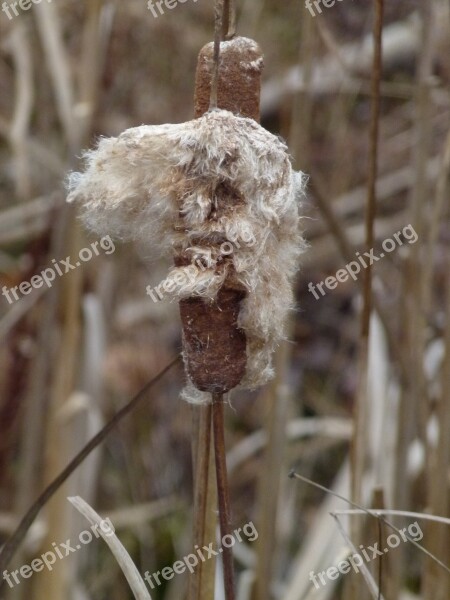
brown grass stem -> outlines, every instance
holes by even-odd
[[[198,407],[193,407],[193,416],[194,438],[193,448],[194,468],[194,541],[197,546],[202,547],[208,544],[211,540],[215,539],[217,498],[214,463],[211,440],[212,418],[212,405],[208,404]],[[201,600],[205,598],[213,598],[214,592],[216,562],[214,558],[205,562],[200,563],[190,578],[189,587],[189,600]]]
[[[368,181],[368,192],[365,221],[366,247],[368,251],[374,246],[374,226],[376,214],[376,186],[378,170],[378,159],[381,97],[380,88],[382,73],[382,39],[384,4],[384,0],[375,0],[376,13],[374,27],[374,43],[375,47],[371,88],[372,105],[370,131],[370,147]],[[364,272],[364,301],[361,325],[362,338],[369,338],[370,318],[372,306],[372,269],[370,264]]]
[[[366,450],[367,404],[368,364],[370,323],[372,310],[372,269],[370,265],[364,272],[363,287],[363,305],[361,319],[358,390],[354,412],[355,430],[352,448],[352,495],[354,500],[359,500],[361,492],[363,471],[365,463]],[[368,187],[365,220],[365,244],[368,251],[374,246],[374,225],[376,213],[376,187],[378,168],[378,158],[380,118],[380,85],[382,69],[382,36],[384,5],[384,0],[375,0],[375,17],[373,34],[374,40],[374,50],[372,80],[372,102],[371,119],[369,135],[370,144],[368,174]],[[352,533],[356,536],[356,530]]]
[[[212,411],[216,470],[218,497],[219,515],[221,538],[223,540],[225,536],[230,534],[230,521],[231,523],[229,491],[226,462],[226,456],[224,430],[224,409],[223,394],[213,394]],[[223,561],[225,596],[225,600],[234,600],[235,596],[234,587],[233,553],[231,548],[227,548],[222,545],[221,550]]]

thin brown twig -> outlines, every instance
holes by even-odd
[[[382,588],[383,562],[383,556],[379,556],[378,567],[378,600],[382,599],[381,598],[382,592],[381,593]],[[378,519],[378,536],[380,548],[382,545],[382,534],[383,532],[382,523],[380,519]]]
[[[209,111],[217,109],[218,103],[218,86],[220,62],[220,45],[223,38],[224,4],[224,0],[215,0],[215,14],[214,41],[213,64],[214,62],[211,86],[210,102]]]
[[[354,411],[354,434],[351,446],[351,486],[352,498],[357,501],[361,499],[364,472],[367,454],[367,430],[369,414],[368,389],[369,375],[369,342],[371,318],[373,306],[373,275],[372,268],[370,264],[364,272],[362,288],[363,305],[361,315],[360,342],[358,365],[358,388]],[[384,0],[374,0],[375,14],[373,31],[374,49],[371,85],[371,117],[369,135],[368,187],[365,217],[365,242],[367,253],[373,248],[375,239],[374,230],[377,206],[377,192],[376,188],[378,171],[378,162],[381,96],[381,82],[383,62],[383,43],[382,34],[383,30]],[[350,579],[348,594],[351,599],[355,600],[361,596],[361,582],[356,579]],[[356,519],[351,519],[352,535],[358,546],[361,536],[361,523]]]
[[[22,519],[15,531],[2,548],[0,552],[0,572],[3,572],[8,566],[11,559],[21,543],[34,520],[46,503],[51,499],[61,486],[94,449],[99,446],[115,426],[137,406],[146,396],[149,390],[176,364],[180,361],[181,356],[179,355],[156,376],[137,393],[132,400],[127,403],[86,445],[72,460],[64,469],[44,491],[34,503]],[[4,582],[4,580],[0,580],[0,590]]]
[[[223,24],[222,29],[223,39],[228,40],[233,39],[236,34],[236,0],[224,0],[224,13]]]
[[[384,6],[384,0],[375,0],[376,14],[374,28],[374,42],[375,46],[371,89],[372,101],[372,109],[370,131],[370,151],[368,181],[368,192],[365,222],[367,252],[374,246],[374,226],[376,214],[376,186],[378,170],[378,162],[380,110],[381,99],[380,88],[382,73],[382,37]],[[361,331],[363,339],[369,337],[371,311],[372,307],[372,268],[370,264],[364,272],[364,301],[361,325]]]
[[[212,411],[217,482],[219,513],[220,528],[222,542],[226,536],[230,534],[230,504],[226,462],[226,455],[224,433],[224,409],[223,394],[215,392],[212,396]],[[226,600],[234,600],[235,596],[234,587],[233,554],[231,549],[222,545],[220,551],[223,557],[223,563],[225,596]]]

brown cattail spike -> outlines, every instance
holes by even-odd
[[[245,296],[245,292],[238,289],[232,283],[233,276],[229,277],[213,302],[200,298],[191,298],[180,301],[180,310],[183,327],[184,354],[188,375],[195,387],[201,391],[215,393],[225,393],[238,385],[245,374],[247,361],[245,334],[237,325],[241,302]],[[219,76],[218,81],[218,107],[259,122],[259,112],[261,77],[263,58],[260,48],[253,40],[239,37],[221,43]],[[210,103],[211,83],[213,68],[213,44],[209,43],[200,51],[197,68],[195,100],[195,114],[197,118],[207,112]],[[222,202],[217,202],[217,210],[213,218],[220,219],[221,213],[225,214],[235,199],[231,190],[228,198],[221,198]],[[183,260],[180,256],[175,259],[177,266]],[[217,198],[221,195],[217,190]]]
[[[260,118],[260,103],[261,75],[264,63],[262,52],[257,43],[249,38],[237,37],[231,40],[221,43],[220,58],[220,67],[218,85],[218,108],[230,111],[237,115],[251,118],[258,122]],[[213,69],[213,44],[210,43],[203,47],[199,54],[197,66],[195,101],[195,116],[199,117],[209,110],[211,87],[211,80]]]
[[[195,298],[180,301],[180,311],[183,324],[183,331],[184,351],[187,358],[187,370],[190,378],[199,390],[214,393],[224,393],[238,385],[244,376],[246,367],[246,337],[244,331],[238,328],[237,323],[241,300],[245,297],[245,293],[229,289],[225,286],[219,291],[215,302],[210,302]]]

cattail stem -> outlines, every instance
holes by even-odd
[[[195,437],[194,450],[195,491],[194,500],[194,542],[200,547],[207,545],[215,538],[216,526],[217,495],[216,488],[215,466],[212,448],[212,404],[207,404],[200,407],[195,407],[193,417]],[[211,559],[205,562],[200,562],[189,581],[189,600],[203,600],[203,598],[213,598],[214,594],[216,559]]]
[[[223,39],[228,40],[233,39],[236,34],[236,0],[224,0],[224,7],[223,30]]]
[[[224,8],[224,0],[215,0],[215,18],[214,41],[214,49],[213,53],[214,63],[212,78],[210,100],[209,110],[217,109],[218,105],[218,86],[220,62],[220,45],[223,38]]]
[[[217,484],[221,539],[230,534],[230,525],[231,521],[230,512],[230,503],[226,461],[224,430],[224,410],[223,395],[215,392],[212,396],[212,412]],[[223,561],[225,596],[226,600],[235,600],[234,583],[233,554],[231,548],[227,548],[222,545],[221,550]]]

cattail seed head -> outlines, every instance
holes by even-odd
[[[80,203],[87,224],[95,231],[145,243],[155,252],[174,255],[176,261],[170,275],[176,283],[172,293],[181,300],[196,299],[227,304],[228,299],[220,296],[220,288],[234,289],[240,302],[239,314],[230,313],[245,336],[246,364],[241,386],[253,388],[268,381],[272,375],[271,355],[283,336],[286,312],[292,305],[292,279],[297,269],[303,242],[300,230],[299,201],[303,193],[306,180],[304,175],[293,171],[285,144],[251,119],[236,116],[226,110],[216,110],[188,123],[137,127],[126,131],[116,138],[100,140],[97,149],[86,153],[86,172],[70,175],[68,200]],[[224,256],[219,249],[224,242],[231,243],[235,251]],[[185,330],[185,342],[190,352],[195,353],[195,342]],[[193,381],[199,390],[212,391],[208,385]],[[226,351],[222,357],[230,356],[230,340],[224,340]],[[239,379],[239,364],[230,379],[233,383]],[[195,266],[199,256],[203,262],[204,271]],[[237,336],[233,343],[242,346],[244,337]],[[229,384],[223,380],[222,389]],[[217,374],[217,365],[211,370]]]
[[[264,64],[263,54],[258,44],[252,39],[241,37],[236,37],[231,40],[220,43],[220,65],[218,85],[218,106],[240,116],[247,117],[259,122],[260,104],[261,76]],[[197,65],[195,99],[195,116],[199,117],[207,112],[210,100],[213,62],[214,43],[209,43],[203,47],[199,54]]]

